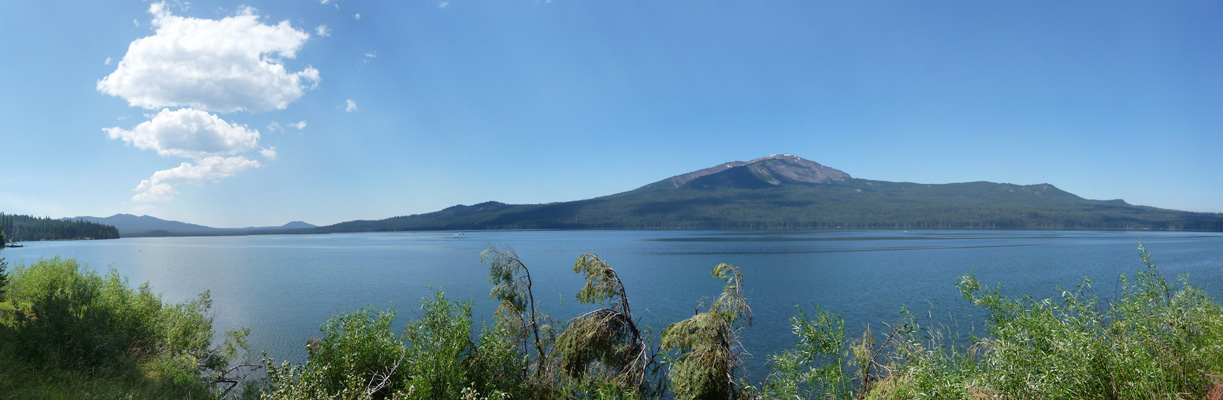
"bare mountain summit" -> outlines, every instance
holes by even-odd
[[[686,187],[732,186],[743,187],[775,186],[785,183],[816,184],[824,184],[851,178],[849,174],[800,157],[788,154],[777,154],[745,162],[739,161],[730,162],[669,178],[642,188],[653,190]]]

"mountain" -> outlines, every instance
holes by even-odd
[[[317,225],[310,224],[303,221],[292,221],[276,228],[285,229],[305,229],[316,228]]]
[[[527,229],[781,229],[810,228],[897,229],[1131,229],[1223,231],[1223,214],[1187,212],[1131,205],[1121,200],[1102,201],[1085,199],[1047,184],[1024,185],[984,182],[925,184],[855,179],[845,172],[785,153],[744,162],[734,161],[664,179],[631,191],[585,200],[545,204],[515,205],[496,202],[454,206],[436,212],[370,221],[351,221],[319,228],[314,232],[343,232],[425,230]]]
[[[216,235],[235,235],[269,233],[285,233],[291,231],[315,228],[317,226],[300,221],[294,221],[281,226],[271,227],[225,228],[216,228],[200,225],[161,219],[147,215],[139,216],[128,214],[116,214],[105,218],[87,216],[73,218],[69,220],[80,220],[114,226],[122,237],[161,236],[193,236]]]

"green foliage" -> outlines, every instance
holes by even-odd
[[[494,286],[490,291],[490,298],[499,301],[496,316],[499,320],[498,325],[506,329],[512,336],[517,338],[524,352],[530,346],[536,350],[534,367],[534,377],[539,378],[548,374],[551,361],[550,355],[546,349],[555,341],[551,324],[541,324],[541,320],[550,322],[551,318],[544,314],[537,315],[529,270],[512,249],[498,249],[490,244],[480,255],[481,262],[490,264],[488,279]]]
[[[471,341],[471,303],[454,303],[444,299],[443,292],[435,292],[434,299],[425,301],[422,307],[423,315],[409,323],[404,336],[409,345],[410,373],[417,398],[430,399],[453,399],[461,397],[463,389],[470,386],[472,382],[466,373],[466,360],[470,358],[476,347]]]
[[[394,311],[377,312],[363,309],[330,318],[321,328],[322,338],[307,341],[308,361],[305,366],[297,367],[284,363],[277,365],[266,359],[270,386],[269,395],[273,398],[386,398],[396,387],[389,385],[375,388],[371,382],[379,381],[386,376],[406,378],[406,368],[398,368],[407,350],[391,328],[394,316]],[[391,383],[403,382],[407,379],[391,379]]]
[[[485,341],[480,347],[471,341],[472,326],[470,303],[451,303],[439,290],[433,298],[424,300],[420,317],[409,322],[400,337],[392,331],[395,311],[376,312],[364,309],[330,318],[321,330],[323,337],[310,340],[308,361],[303,365],[265,360],[268,368],[268,385],[263,392],[263,398],[280,399],[456,399],[484,391],[491,399],[503,394],[502,385],[517,386],[524,363],[517,355],[505,329],[494,329],[484,334]]]
[[[989,354],[979,364],[985,386],[1010,398],[1145,398],[1154,395],[1203,394],[1212,383],[1210,378],[1223,372],[1223,307],[1213,301],[1200,289],[1182,282],[1174,288],[1160,273],[1141,244],[1140,254],[1146,268],[1137,272],[1134,283],[1122,276],[1122,294],[1105,310],[1101,310],[1098,298],[1092,293],[1090,281],[1086,281],[1075,290],[1063,292],[1060,301],[1001,297],[999,289],[981,285],[974,277],[966,276],[959,286],[966,299],[991,312],[988,330],[991,337],[980,342]]]
[[[548,393],[550,389],[528,379],[529,359],[520,349],[509,328],[502,324],[483,327],[474,352],[467,359],[467,370],[472,383],[471,390],[477,393],[504,394],[512,398],[532,398],[532,393],[544,398],[543,393]],[[464,398],[468,398],[465,393]]]
[[[798,314],[790,319],[794,335],[799,341],[794,348],[767,357],[772,367],[772,371],[766,379],[759,396],[768,399],[788,399],[845,398],[849,397],[849,379],[846,372],[842,349],[845,344],[844,320],[839,316],[817,308],[814,320],[803,309],[799,308]],[[869,352],[869,346],[864,346],[859,348],[855,347],[855,353]],[[874,338],[867,331],[866,337]]]
[[[662,335],[662,349],[676,352],[670,363],[669,378],[673,394],[678,398],[733,398],[737,396],[735,372],[741,365],[739,336],[743,325],[750,325],[752,316],[742,291],[742,277],[738,269],[728,264],[720,264],[713,269],[713,275],[728,284],[707,311],[698,313],[692,317],[668,326]]]
[[[212,348],[212,318],[207,314],[211,304],[208,291],[193,300],[177,304],[166,303],[144,283],[134,290],[113,268],[105,275],[100,275],[70,259],[53,258],[28,265],[19,264],[13,269],[7,301],[0,305],[0,357],[17,376],[54,375],[74,376],[120,386],[128,385],[140,391],[150,390],[157,393],[176,393],[172,397],[208,397],[212,391],[210,384],[222,377],[243,347],[246,331],[231,332],[225,344]],[[38,379],[27,384],[17,384],[13,391],[42,390]]]
[[[112,226],[81,220],[67,220],[55,219],[47,217],[39,218],[23,215],[15,215],[0,213],[0,230],[8,235],[8,240],[20,242],[25,241],[57,240],[96,239],[115,239],[119,238],[118,230]]]
[[[597,368],[606,370],[607,381],[614,382],[619,389],[649,392],[646,375],[653,361],[642,334],[633,319],[630,306],[622,282],[612,267],[594,254],[582,254],[575,263],[573,272],[582,274],[586,279],[584,286],[576,294],[577,301],[584,304],[613,304],[609,307],[601,308],[576,317],[568,322],[564,331],[557,339],[557,351],[560,355],[561,368],[569,377],[582,379],[594,362]]]
[[[1088,280],[1056,299],[1010,298],[968,274],[957,285],[967,301],[988,312],[986,335],[964,348],[947,339],[955,332],[924,327],[907,310],[886,335],[877,335],[868,328],[861,338],[847,341],[841,316],[817,308],[810,313],[800,308],[790,321],[796,341],[795,347],[767,357],[772,370],[759,388],[739,381],[742,330],[752,319],[738,268],[720,263],[712,273],[726,284],[706,310],[666,327],[657,348],[652,345],[650,330],[637,330],[622,282],[612,266],[592,254],[580,255],[573,268],[587,280],[575,295],[580,303],[604,306],[572,319],[553,337],[550,324],[535,324],[529,272],[513,252],[487,251],[494,298],[503,300],[496,323],[474,333],[470,302],[450,302],[441,291],[422,301],[420,312],[397,334],[394,330],[396,312],[363,309],[330,318],[307,344],[308,359],[303,365],[267,360],[266,386],[242,386],[243,397],[254,393],[268,399],[632,399],[670,396],[679,399],[736,398],[785,399],[950,399],[1213,398],[1223,392],[1223,307],[1182,277],[1178,283],[1169,283],[1140,244],[1143,268],[1130,278],[1122,276],[1119,294],[1109,303],[1101,303]],[[235,381],[226,377],[245,348],[246,329],[229,333],[225,343],[213,347],[209,292],[179,304],[165,303],[144,284],[134,289],[113,270],[103,276],[70,260],[53,259],[11,270],[7,300],[0,303],[0,398],[214,398],[226,394],[208,383]],[[649,384],[662,365],[666,367],[669,386]],[[659,350],[666,350],[663,364],[652,362]],[[531,326],[539,326],[542,340],[536,339]]]
[[[962,349],[947,343],[944,330],[923,328],[908,311],[879,347],[868,329],[862,340],[838,349],[844,337],[840,322],[821,312],[813,321],[802,313],[791,321],[800,342],[795,348],[769,357],[773,370],[764,386],[757,391],[760,398],[781,399],[851,398],[880,399],[942,398],[1071,399],[1104,398],[1122,399],[1197,398],[1223,395],[1223,384],[1218,380],[1223,372],[1223,307],[1209,298],[1202,289],[1189,285],[1183,277],[1179,284],[1170,284],[1160,273],[1141,244],[1140,255],[1145,267],[1136,273],[1132,282],[1122,275],[1120,293],[1110,304],[1101,304],[1087,279],[1075,289],[1062,292],[1061,299],[1007,298],[999,287],[986,286],[971,275],[961,277],[958,287],[968,301],[988,312],[987,336]],[[858,370],[853,380],[844,373],[848,358]]]
[[[7,270],[7,263],[3,257],[0,257],[0,301],[4,301],[7,288],[8,275]],[[4,249],[7,243],[5,234],[0,230],[0,250]]]

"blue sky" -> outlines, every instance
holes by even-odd
[[[240,2],[3,2],[0,7],[0,211],[56,217],[133,213],[222,227],[278,225],[294,219],[323,224],[434,211],[452,205],[496,200],[511,203],[567,201],[621,192],[664,178],[730,161],[789,152],[867,179],[929,183],[987,181],[1023,184],[1050,183],[1079,196],[1191,211],[1223,212],[1223,3],[1215,1],[1074,2],[890,1],[474,1],[244,1]]]

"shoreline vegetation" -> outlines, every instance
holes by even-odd
[[[69,259],[46,259],[5,272],[0,259],[0,392],[11,398],[516,399],[617,399],[650,398],[705,399],[904,399],[921,397],[954,399],[1223,398],[1223,307],[1184,277],[1176,281],[1165,279],[1140,243],[1138,252],[1145,268],[1119,278],[1120,294],[1106,303],[1096,296],[1089,280],[1055,298],[1006,297],[999,286],[989,286],[966,274],[954,283],[968,303],[987,314],[985,335],[961,344],[948,338],[965,336],[944,326],[923,325],[907,310],[885,330],[847,339],[840,314],[818,308],[799,308],[790,320],[795,342],[791,348],[767,356],[769,372],[761,382],[744,382],[739,338],[751,334],[752,312],[743,288],[751,283],[733,265],[719,264],[711,272],[726,285],[689,318],[661,327],[640,326],[615,268],[594,254],[581,254],[572,271],[586,278],[574,297],[590,311],[565,321],[536,308],[529,267],[512,250],[489,247],[480,257],[489,267],[490,297],[499,304],[492,323],[474,325],[470,301],[453,301],[440,291],[423,300],[418,316],[395,332],[396,310],[364,308],[329,318],[306,346],[309,355],[303,364],[253,357],[245,342],[246,330],[231,331],[215,344],[208,291],[184,303],[166,303],[145,284],[133,288],[114,270],[102,275]]]

